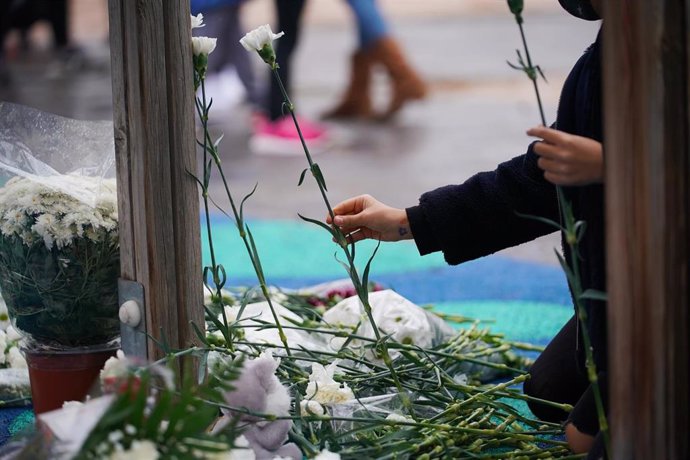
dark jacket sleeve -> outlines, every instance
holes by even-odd
[[[553,232],[555,228],[537,220],[519,215],[537,216],[558,222],[559,216],[556,188],[543,178],[543,171],[537,167],[537,156],[530,145],[528,152],[499,165],[496,170],[477,174],[460,185],[448,185],[421,195],[419,206],[406,209],[411,229],[421,255],[441,250],[449,264],[456,264],[487,255],[502,249],[520,244]]]

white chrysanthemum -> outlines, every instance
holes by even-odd
[[[312,371],[309,377],[309,382],[306,389],[304,399],[315,401],[323,405],[337,405],[354,399],[354,395],[352,391],[346,383],[339,383],[332,379],[337,365],[337,360],[326,367],[318,363],[312,363]]]
[[[7,337],[5,332],[4,331],[0,331],[0,364],[5,364],[6,360],[7,345]]]
[[[403,416],[403,415],[395,413],[390,413],[386,418],[386,420],[398,422],[414,422],[411,418]]]
[[[129,373],[129,369],[130,365],[129,361],[122,350],[117,350],[115,357],[111,357],[104,363],[104,367],[100,372],[100,378],[101,382],[105,381],[106,379],[126,377]]]
[[[115,242],[117,226],[117,201],[115,181],[77,176],[53,176],[45,178],[46,184],[38,183],[22,178],[12,178],[4,187],[0,188],[0,215],[2,219],[0,226],[0,233],[8,237],[17,236],[28,246],[42,240],[48,249],[55,247],[60,249],[71,245],[74,240],[85,236],[94,241],[103,241],[106,237]],[[76,191],[85,196],[95,197],[95,208],[77,196]],[[75,195],[66,193],[59,190],[68,190]]]
[[[340,460],[341,458],[339,454],[331,452],[327,449],[323,449],[315,458],[314,456],[314,460]]]
[[[200,55],[208,55],[212,53],[216,46],[217,39],[203,36],[199,37],[192,37],[192,46],[193,54],[197,56]]]
[[[18,342],[22,337],[22,335],[11,325],[9,326],[8,326],[6,331],[7,337],[8,342]]]
[[[117,451],[110,455],[110,460],[157,460],[160,456],[154,443],[148,440],[134,440],[128,450]]]
[[[241,45],[248,51],[261,51],[266,45],[272,46],[273,41],[283,36],[285,32],[280,32],[276,34],[272,32],[270,25],[266,24],[258,27],[255,29],[246,33],[244,37],[240,41]]]
[[[11,326],[9,315],[6,303],[2,297],[0,297],[0,331],[7,331]]]
[[[14,368],[28,368],[28,366],[25,358],[22,354],[17,346],[13,346],[9,351],[7,355],[7,360],[9,367]]]
[[[191,14],[191,27],[192,29],[205,27],[205,25],[203,22],[203,15],[204,14],[200,13],[195,16]]]

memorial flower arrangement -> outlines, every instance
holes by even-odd
[[[13,326],[35,344],[55,348],[82,347],[109,342],[119,336],[119,323],[117,317],[117,279],[119,275],[119,262],[116,197],[114,181],[75,176],[62,176],[39,183],[22,177],[11,178],[0,190],[0,286]],[[56,184],[65,184],[85,190],[100,190],[97,202],[92,206],[56,188]]]
[[[62,409],[96,414],[93,423],[54,437],[58,448],[74,440],[72,458],[299,459],[304,457],[322,460],[374,458],[381,459],[484,458],[572,458],[560,425],[534,420],[520,405],[532,399],[515,387],[528,379],[526,352],[540,351],[538,347],[512,342],[465,318],[440,315],[413,304],[392,291],[373,286],[369,279],[370,257],[361,276],[354,265],[354,249],[337,229],[307,218],[327,230],[345,253],[348,282],[287,292],[270,286],[262,268],[255,240],[243,217],[243,207],[251,192],[236,206],[218,157],[219,139],[211,139],[207,125],[211,103],[206,98],[204,83],[208,55],[213,49],[213,39],[202,37],[194,47],[195,89],[201,93],[197,100],[197,112],[202,124],[203,175],[198,178],[207,218],[206,230],[211,252],[211,265],[203,270],[207,290],[205,327],[195,325],[201,346],[183,350],[167,350],[166,359],[152,365],[134,363],[121,354],[109,361],[101,376],[109,395],[91,402]],[[255,268],[259,284],[258,288],[228,289],[226,270],[215,260],[209,213],[209,183],[213,170],[221,176],[232,210],[232,215]],[[281,36],[265,26],[249,33],[242,43],[275,70],[275,56],[271,42]],[[325,181],[319,166],[313,162],[304,144],[309,167],[300,176],[300,184],[309,170],[318,184],[329,212]],[[197,368],[185,368],[182,380],[176,381],[181,362],[197,362]],[[570,405],[540,401],[568,412]],[[203,27],[201,16],[192,18],[192,27]],[[294,107],[285,93],[285,106],[294,116]],[[75,441],[73,432],[82,433]]]

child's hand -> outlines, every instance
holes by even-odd
[[[603,182],[603,151],[601,143],[589,138],[569,134],[561,131],[539,126],[526,131],[528,135],[544,139],[534,145],[534,152],[539,155],[538,166],[543,169],[545,179],[556,185],[569,186],[578,186]]]
[[[334,223],[328,215],[326,219],[328,224],[334,224],[340,228],[342,232],[354,242],[369,238],[384,241],[396,241],[412,238],[406,211],[388,206],[368,195],[362,195],[343,201],[334,207],[335,221]]]

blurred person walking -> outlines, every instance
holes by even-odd
[[[342,119],[349,118],[369,118],[374,117],[386,119],[394,115],[408,102],[424,98],[427,93],[426,85],[408,62],[401,48],[391,34],[388,26],[375,0],[346,0],[356,19],[358,31],[358,47],[352,57],[350,81],[341,101],[333,108],[324,114],[324,118]],[[372,107],[370,92],[372,73],[375,65],[382,66],[390,77],[391,95],[387,108],[382,113],[376,114]]]
[[[250,149],[257,154],[293,155],[303,154],[303,147],[298,133],[290,116],[283,112],[283,95],[279,84],[271,74],[268,96],[265,100],[261,111],[255,115],[253,124],[254,132],[250,142]],[[288,93],[293,93],[291,90],[293,73],[291,63],[293,54],[298,44],[302,15],[307,0],[275,0],[278,25],[274,30],[286,33],[276,45],[276,60],[280,77]],[[300,128],[303,136],[310,146],[313,154],[324,150],[330,143],[330,136],[326,127],[318,123],[298,115]]]
[[[237,43],[244,34],[240,21],[240,8],[245,0],[191,0],[191,11],[193,15],[203,14],[205,27],[193,30],[195,35],[217,37],[215,52],[209,57],[207,83],[207,90],[214,98],[216,108],[222,109],[234,104],[240,98],[239,94],[244,90],[247,102],[255,108],[261,106],[263,92],[257,83],[249,56]]]

